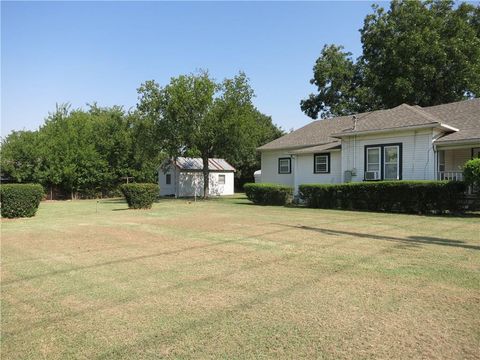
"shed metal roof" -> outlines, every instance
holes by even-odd
[[[181,157],[177,157],[175,163],[177,167],[181,170],[190,171],[199,171],[203,170],[203,160],[200,158]],[[235,168],[231,165],[224,159],[218,158],[209,158],[209,170],[212,171],[227,171],[225,172],[235,171]]]

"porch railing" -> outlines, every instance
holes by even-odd
[[[437,179],[440,180],[459,181],[463,181],[464,177],[463,172],[459,171],[439,171],[437,174]]]

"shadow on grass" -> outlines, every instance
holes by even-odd
[[[99,203],[112,204],[126,204],[126,200],[122,198],[113,198],[111,199],[98,199]]]
[[[362,233],[346,231],[328,229],[299,225],[291,225],[275,223],[275,225],[311,231],[334,236],[348,236],[378,240],[391,241],[399,242],[405,244],[429,244],[463,248],[465,249],[480,250],[480,246],[467,244],[463,241],[443,238],[423,236],[410,236],[406,238],[395,237],[382,235],[378,235],[366,233]]]

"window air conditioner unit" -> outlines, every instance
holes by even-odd
[[[365,174],[365,180],[380,180],[380,172],[378,171],[366,171]]]

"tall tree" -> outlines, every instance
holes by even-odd
[[[162,149],[172,158],[182,155],[196,155],[201,157],[203,161],[204,197],[208,197],[209,191],[209,179],[208,158],[228,154],[232,158],[238,158],[246,148],[252,148],[254,139],[250,136],[251,129],[256,127],[258,114],[252,103],[253,92],[244,73],[240,73],[231,79],[226,79],[220,83],[215,82],[207,72],[203,71],[197,74],[183,75],[171,79],[170,83],[162,88],[155,81],[147,81],[138,89],[139,95],[138,111],[150,127],[150,132]]]
[[[39,149],[39,139],[38,132],[34,131],[14,131],[2,140],[0,148],[0,165],[2,175],[7,175],[13,182],[39,182],[38,173],[39,169],[42,165],[42,160]]]
[[[360,31],[363,48],[363,55],[355,61],[339,46],[325,46],[314,67],[314,75],[311,82],[317,86],[318,92],[301,101],[301,109],[314,119],[318,116],[345,115],[362,111],[393,107],[403,103],[426,106],[455,101],[480,95],[480,6],[463,3],[456,7],[453,1],[447,0],[418,1],[414,0],[403,1],[393,0],[388,11],[374,4],[374,12],[365,18],[363,27]]]

